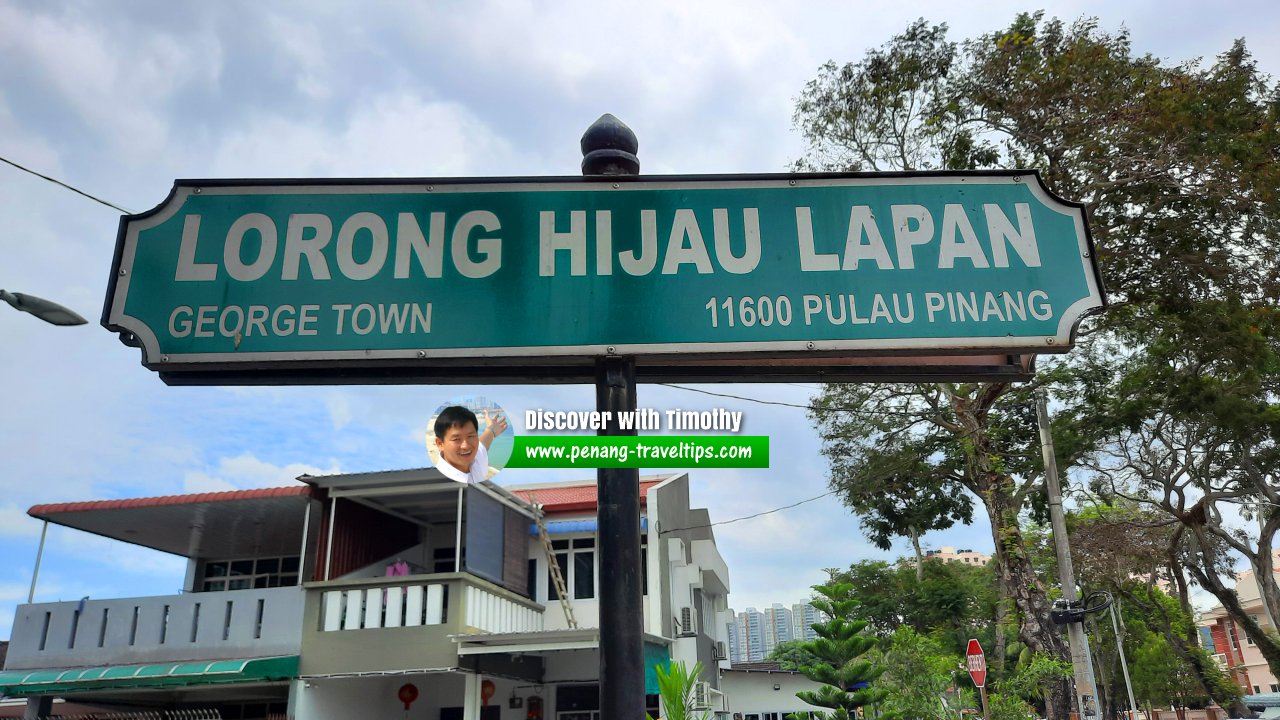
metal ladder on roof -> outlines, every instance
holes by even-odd
[[[537,502],[535,497],[530,492],[530,500],[535,510],[534,516],[539,536],[547,558],[549,571],[555,590],[557,594],[569,628],[574,629],[578,627],[574,614],[564,578],[555,556],[555,552],[545,524],[543,520],[544,516],[541,504]]]

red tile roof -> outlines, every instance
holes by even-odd
[[[510,488],[512,493],[527,501],[541,503],[547,513],[562,513],[595,510],[597,505],[597,487],[594,482],[587,484],[526,489]],[[646,502],[647,493],[650,488],[664,481],[666,479],[655,479],[640,481],[640,499],[642,507]]]
[[[28,511],[29,516],[38,517],[62,513],[167,506],[294,496],[312,494],[312,487],[305,485],[284,487],[267,488],[153,497],[33,505]]]

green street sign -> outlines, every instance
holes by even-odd
[[[144,364],[163,373],[320,368],[358,374],[364,369],[497,366],[533,368],[584,368],[598,355],[634,356],[639,365],[749,365],[761,359],[994,355],[1066,351],[1080,318],[1105,304],[1082,209],[1047,192],[1034,172],[888,175],[805,175],[478,180],[178,181],[167,200],[150,212],[122,218],[103,324],[142,349]]]

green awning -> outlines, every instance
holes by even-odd
[[[257,682],[287,680],[298,676],[299,656],[292,656],[134,665],[125,665],[70,669],[13,670],[0,672],[0,696],[54,695],[94,690],[128,688],[157,688],[222,683]]]
[[[645,689],[645,694],[658,694],[659,690],[655,666],[660,665],[665,668],[671,660],[668,646],[645,642],[644,647]]]

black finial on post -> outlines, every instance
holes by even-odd
[[[580,141],[580,145],[584,158],[581,166],[583,175],[639,175],[639,161],[636,154],[638,147],[638,139],[631,129],[612,114],[606,113],[593,123],[585,132]]]

